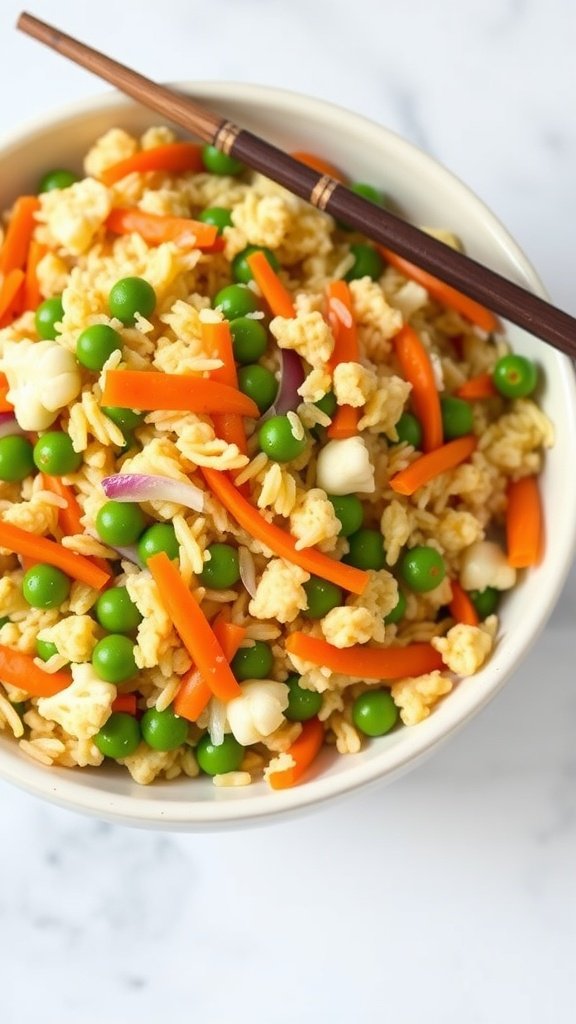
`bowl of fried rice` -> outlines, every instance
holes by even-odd
[[[569,359],[255,172],[114,93],[49,116],[2,143],[0,291],[0,775],[25,790],[70,808],[133,825],[186,830],[243,825],[313,805],[412,768],[489,701],[518,666],[551,613],[571,563],[576,531],[576,485],[565,469],[576,441],[574,373]],[[542,295],[542,285],[517,245],[476,196],[434,160],[378,124],[319,100],[259,86],[193,83],[181,87],[205,103],[489,266]]]

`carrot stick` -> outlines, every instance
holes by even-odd
[[[186,374],[169,374],[153,371],[111,370],[107,372],[102,404],[106,406],[118,406],[140,410],[177,410],[201,413],[221,412],[258,418],[260,413],[256,404],[240,391],[220,383]]]
[[[470,457],[477,445],[477,438],[473,435],[466,435],[450,442],[420,457],[406,468],[393,476],[389,482],[393,490],[397,493],[408,496],[441,474],[455,467]]]
[[[38,265],[46,253],[48,248],[32,238],[29,245],[26,267],[26,275],[24,289],[24,293],[23,310],[35,310],[42,300],[37,274]]]
[[[242,691],[229,666],[222,648],[200,606],[184,582],[177,568],[164,551],[149,557],[147,565],[156,583],[162,600],[178,634],[204,680],[218,699],[226,701],[240,695]]]
[[[11,269],[4,277],[0,286],[0,327],[6,326],[20,311],[21,302],[17,301],[25,279],[25,273],[20,269]]]
[[[61,478],[43,474],[43,487],[67,502],[66,508],[58,508],[58,524],[63,535],[68,536],[82,535],[85,531],[81,521],[82,511],[71,488],[63,483]],[[110,577],[110,567],[105,559],[94,556],[86,558]]]
[[[368,573],[331,558],[312,548],[296,549],[294,538],[290,534],[263,518],[259,511],[246,500],[230,480],[224,474],[212,469],[201,467],[201,471],[212,492],[243,529],[266,545],[278,556],[301,567],[306,571],[331,582],[354,594],[361,594],[365,588],[369,579]]]
[[[33,558],[36,563],[46,563],[60,569],[69,576],[99,590],[107,584],[110,574],[97,567],[89,559],[74,552],[47,538],[37,536],[10,523],[0,520],[0,546],[25,557]]]
[[[335,345],[329,365],[332,371],[340,362],[359,362],[359,350],[356,326],[353,313],[352,298],[348,284],[341,279],[330,283],[327,288],[327,316],[335,341]],[[357,435],[360,412],[358,408],[344,405],[338,408],[327,431],[327,436],[332,439],[342,439]]]
[[[129,174],[135,172],[141,173],[153,171],[160,171],[177,174],[190,171],[197,172],[203,169],[200,146],[187,142],[175,142],[140,151],[108,168],[101,173],[100,178],[105,185],[111,186]]]
[[[322,747],[324,740],[324,728],[318,718],[313,718],[303,723],[301,733],[288,749],[287,753],[291,756],[295,763],[292,767],[276,772],[271,772],[268,776],[268,782],[272,789],[278,790],[288,788],[298,783],[303,775],[314,760]]]
[[[492,375],[488,373],[483,373],[464,382],[456,391],[456,395],[461,398],[471,401],[485,399],[497,396],[498,392],[493,382]]]
[[[10,388],[8,381],[4,373],[0,371],[0,412],[9,412],[13,413],[14,409],[12,405],[8,400],[6,396]]]
[[[326,432],[329,439],[343,439],[355,436],[358,432],[358,423],[360,416],[360,409],[347,405],[339,406]]]
[[[320,157],[314,154],[302,151],[291,152],[291,156],[296,159],[322,174],[325,174],[344,184],[346,183],[348,179],[341,170],[331,163]]]
[[[440,446],[443,440],[443,427],[440,401],[431,362],[427,352],[416,332],[406,324],[394,338],[395,351],[404,377],[412,386],[411,399],[414,410],[422,425],[424,450],[428,452]]]
[[[6,275],[12,270],[16,269],[23,270],[25,265],[30,241],[36,224],[34,216],[40,205],[36,196],[21,196],[16,201],[14,205],[11,219],[8,226],[3,244],[0,250],[0,274]]]
[[[507,495],[506,525],[508,564],[515,568],[525,568],[538,564],[542,556],[544,535],[543,513],[537,477],[527,476],[509,484]]]
[[[175,699],[173,707],[177,714],[191,721],[196,721],[207,705],[212,696],[212,691],[197,669],[193,666],[183,679]],[[220,613],[212,625],[213,632],[217,639],[227,660],[231,662],[246,634],[246,628],[227,622],[224,615]]]
[[[201,323],[201,334],[205,347],[215,352],[216,357],[222,360],[223,366],[210,372],[210,380],[238,389],[238,381],[232,345],[232,337],[228,320],[215,323]],[[220,437],[229,443],[236,444],[241,452],[247,453],[247,441],[242,417],[231,414],[214,412],[212,416],[216,433]]]
[[[66,688],[72,683],[71,673],[64,671],[49,673],[39,667],[35,662],[33,657],[22,652],[13,650],[0,644],[0,679],[4,682],[24,690],[31,696],[38,697],[52,696]]]
[[[295,316],[295,311],[291,295],[287,290],[274,270],[270,265],[263,251],[258,250],[247,256],[247,262],[254,277],[272,313],[276,316],[291,318]]]
[[[451,580],[452,598],[449,605],[450,612],[453,618],[459,623],[473,626],[477,626],[479,622],[478,614],[469,596],[466,592],[456,580]]]
[[[288,652],[315,664],[325,666],[332,671],[355,677],[388,681],[425,674],[441,668],[443,664],[440,654],[428,643],[414,643],[404,647],[373,648],[363,645],[355,645],[348,648],[340,649],[322,640],[301,632],[294,632],[288,636],[285,647]]]
[[[477,326],[488,333],[496,331],[500,328],[500,324],[496,316],[486,308],[449,285],[384,247],[378,246],[379,251],[388,263],[406,277],[423,286],[434,300],[456,311]]]
[[[137,233],[149,244],[154,246],[170,240],[183,248],[211,248],[216,240],[218,230],[215,226],[191,219],[150,213],[136,207],[134,208],[117,208],[112,210],[106,221],[106,227],[110,232],[121,235]]]
[[[137,709],[137,698],[135,693],[128,693],[124,694],[118,694],[111,706],[112,712],[120,712],[132,715],[136,715]]]

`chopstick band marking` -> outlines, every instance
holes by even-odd
[[[225,154],[229,155],[240,133],[240,128],[232,122],[228,120],[221,124],[213,140],[213,145]]]
[[[309,200],[312,205],[323,211],[326,207],[338,183],[337,181],[328,175],[323,175],[317,182],[312,191]]]

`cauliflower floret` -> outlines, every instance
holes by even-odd
[[[73,664],[71,668],[73,681],[67,688],[52,696],[39,699],[37,707],[39,714],[47,720],[54,721],[62,727],[64,731],[77,739],[89,739],[94,736],[109,718],[112,704],[116,696],[116,688],[113,684],[105,682],[96,676],[91,664]]]
[[[444,662],[451,671],[460,676],[469,676],[474,674],[485,662],[493,647],[493,640],[497,624],[496,616],[490,616],[479,626],[474,626],[458,623],[449,630],[445,637],[436,637],[431,640],[432,645],[441,655]]]
[[[437,703],[440,698],[451,691],[453,683],[450,679],[436,670],[431,673],[412,678],[406,678],[393,683],[391,690],[391,695],[395,703],[400,710],[400,717],[405,725],[414,725],[429,716],[431,708]]]
[[[230,701],[226,707],[228,723],[232,733],[239,743],[245,746],[260,742],[281,726],[284,720],[283,712],[288,705],[288,688],[286,684],[271,680],[253,680],[242,683],[242,695]]]
[[[374,627],[374,616],[367,608],[351,606],[338,606],[330,611],[321,621],[322,632],[326,640],[335,647],[343,648],[365,643],[372,638]]]
[[[310,575],[299,567],[282,559],[272,559],[266,567],[256,589],[256,593],[249,606],[249,614],[259,619],[275,619],[281,623],[291,622],[296,618],[299,612],[307,608],[307,597],[303,584],[309,580]]]
[[[350,438],[329,441],[318,454],[316,470],[316,481],[319,487],[329,494],[338,495],[347,495],[355,492],[373,493],[375,489],[374,468],[370,460],[368,449],[363,438],[356,436]]]
[[[377,379],[375,373],[356,362],[341,362],[335,368],[333,374],[333,386],[338,405],[348,405],[354,407],[363,407],[377,388]]]
[[[0,367],[6,375],[9,384],[8,399],[14,407],[16,419],[23,430],[35,431],[47,429],[56,419],[59,411],[75,399],[81,390],[81,377],[74,354],[60,346],[56,341],[46,340],[35,342],[25,339],[16,342],[6,341]]]
[[[515,585],[516,579],[516,570],[508,565],[505,554],[496,543],[489,541],[478,541],[471,544],[463,555],[460,573],[460,584],[466,590],[483,590],[487,587],[493,587],[499,590],[509,589]]]
[[[313,488],[304,494],[290,515],[290,532],[297,539],[296,550],[320,544],[322,550],[333,550],[341,528],[341,524],[335,513],[334,508],[323,490],[319,488]]]
[[[84,169],[86,174],[94,178],[99,178],[104,170],[132,156],[137,151],[137,140],[122,129],[118,128],[113,128],[97,139],[95,143],[88,152],[84,160]]]
[[[93,649],[97,641],[97,626],[94,620],[89,615],[71,615],[62,619],[55,625],[42,630],[38,638],[55,644],[60,655],[70,662],[82,663],[90,661]]]
[[[89,249],[97,232],[104,223],[111,209],[111,196],[106,186],[92,178],[86,178],[63,190],[52,190],[42,194],[40,198],[41,207],[37,218],[45,223],[54,241],[73,255],[80,255]]]
[[[300,314],[292,318],[275,317],[270,324],[270,330],[277,342],[279,348],[293,350],[303,357],[313,367],[324,367],[331,357],[334,347],[334,338],[328,325],[320,313],[316,311]]]

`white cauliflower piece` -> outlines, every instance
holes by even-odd
[[[319,488],[313,488],[304,494],[290,515],[290,532],[297,539],[296,546],[297,550],[316,545],[320,545],[323,550],[333,550],[341,528],[341,524],[335,513],[334,508],[323,490]]]
[[[406,678],[393,683],[391,690],[391,695],[395,703],[400,710],[400,716],[404,724],[408,726],[415,725],[430,715],[431,709],[441,697],[450,692],[453,686],[452,681],[437,669],[431,673],[412,678]]]
[[[54,721],[62,727],[66,733],[80,740],[86,740],[94,736],[109,718],[112,704],[116,696],[116,686],[102,680],[93,671],[92,664],[71,665],[73,681],[67,688],[50,697],[39,698],[37,708],[40,715],[50,721]]]
[[[92,178],[88,177],[63,190],[51,190],[40,195],[41,206],[37,218],[46,224],[51,235],[55,242],[73,255],[80,255],[89,249],[96,234],[107,218],[112,206],[110,192],[102,183]]]
[[[16,419],[23,430],[34,431],[47,429],[56,419],[59,411],[75,399],[81,390],[81,376],[74,354],[54,341],[48,340],[33,342],[26,338],[17,342],[7,341],[4,346],[0,367],[6,375],[9,384],[8,399],[14,407]]]
[[[270,324],[270,329],[280,349],[292,349],[300,355],[313,367],[323,367],[329,361],[334,349],[334,338],[328,325],[318,310],[306,313],[299,313],[292,318],[275,317]]]
[[[485,662],[493,647],[493,640],[497,623],[496,616],[490,616],[479,626],[474,626],[458,623],[449,630],[445,637],[436,637],[431,640],[432,645],[441,655],[443,661],[451,671],[460,676],[469,676],[474,674]]]
[[[377,388],[377,379],[375,373],[356,362],[343,362],[336,365],[333,374],[333,387],[336,398],[339,405],[348,405],[354,407],[363,407]]]
[[[515,585],[517,573],[515,569],[508,565],[505,554],[498,544],[483,540],[472,544],[463,554],[460,573],[460,583],[464,590],[483,590],[487,587],[493,587],[499,590],[511,589]]]
[[[344,648],[368,642],[373,637],[374,623],[374,616],[367,608],[351,606],[338,606],[330,611],[321,621],[322,632],[327,642],[338,648]]]
[[[266,567],[256,589],[256,593],[249,606],[249,614],[259,619],[275,619],[281,623],[291,622],[296,618],[299,612],[307,608],[307,597],[303,584],[309,580],[310,575],[299,567],[282,559],[272,559]]]
[[[375,489],[374,468],[370,460],[368,449],[363,438],[355,436],[350,438],[329,441],[318,454],[316,470],[316,481],[319,487],[329,494],[338,495],[345,495],[357,492],[364,493],[373,493]]]
[[[284,721],[283,711],[288,707],[288,686],[282,682],[266,680],[250,680],[242,684],[242,695],[230,701],[226,707],[228,723],[232,733],[239,743],[246,746],[262,741],[282,725]]]

